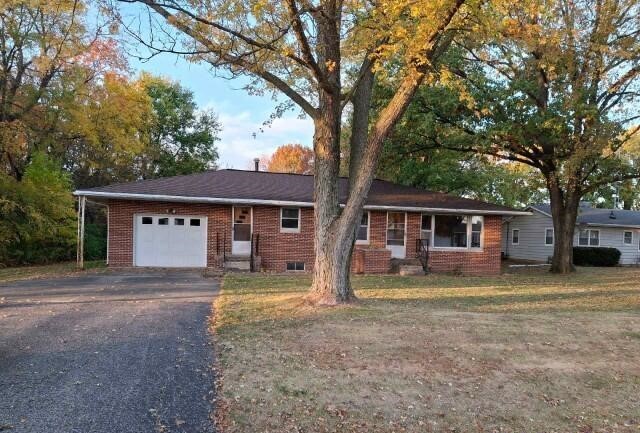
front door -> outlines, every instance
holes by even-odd
[[[251,245],[252,221],[252,207],[241,207],[233,206],[232,248],[232,254],[241,255],[250,255]]]
[[[405,237],[406,221],[406,213],[402,212],[387,212],[387,233],[386,248],[391,251],[391,258],[405,258],[406,254],[406,241]]]

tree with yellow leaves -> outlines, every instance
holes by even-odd
[[[554,251],[551,270],[558,273],[573,272],[573,242],[579,205],[581,198],[611,183],[640,178],[640,157],[625,150],[640,132],[640,0],[528,0],[509,3],[489,3],[478,20],[475,33],[456,38],[449,52],[447,72],[459,83],[453,86],[450,79],[434,92],[421,95],[418,104],[423,116],[433,121],[418,148],[441,148],[485,154],[533,167],[543,178],[549,195],[554,228]]]

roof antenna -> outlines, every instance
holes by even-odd
[[[258,172],[259,171],[260,171],[259,167],[260,159],[258,158],[254,158],[254,171]]]

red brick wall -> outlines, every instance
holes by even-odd
[[[453,272],[468,275],[492,275],[500,273],[501,265],[501,238],[502,234],[501,229],[502,218],[499,216],[484,216],[483,248],[482,251],[445,251],[431,250],[429,254],[429,263],[430,269],[434,272]]]
[[[253,206],[253,232],[259,234],[259,254],[261,258],[263,269],[280,272],[285,271],[287,262],[296,261],[305,262],[305,271],[312,271],[314,262],[314,237],[313,208],[301,208],[300,233],[280,233],[280,207],[260,206]]]
[[[174,209],[177,214],[204,216],[208,218],[207,262],[210,268],[222,265],[217,254],[217,236],[221,248],[226,243],[226,253],[231,254],[231,205],[189,204],[137,201],[110,201],[109,206],[109,265],[114,266],[133,266],[133,218],[136,213],[148,213],[165,214]],[[280,208],[269,206],[253,206],[253,231],[260,235],[259,252],[263,269],[280,272],[286,270],[286,263],[292,261],[304,261],[306,271],[312,271],[314,261],[313,240],[313,208],[301,208],[300,233],[280,233]],[[501,216],[485,217],[484,246],[483,251],[431,251],[429,264],[432,270],[438,272],[458,272],[466,274],[497,274],[500,270]],[[389,271],[390,252],[386,248],[386,211],[370,211],[369,245],[356,245],[352,268],[354,272],[361,269],[365,273],[385,273]],[[407,213],[406,258],[416,258],[416,240],[420,235],[421,213]],[[362,265],[355,264],[359,259]]]

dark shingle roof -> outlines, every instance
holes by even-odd
[[[579,209],[579,213],[577,219],[577,224],[600,225],[633,226],[640,226],[640,211],[616,209],[594,208],[583,204]],[[551,215],[550,204],[538,204],[530,207]]]
[[[227,169],[203,172],[196,174],[138,181],[93,188],[75,192],[79,195],[103,197],[113,193],[120,194],[153,195],[201,199],[262,200],[313,203],[313,175],[303,175],[249,171]],[[516,211],[510,208],[475,200],[463,198],[437,192],[433,192],[380,180],[374,180],[366,202],[366,206],[385,206],[473,210],[494,213],[504,212],[508,214]],[[340,194],[341,202],[346,201],[347,178],[340,178]]]

